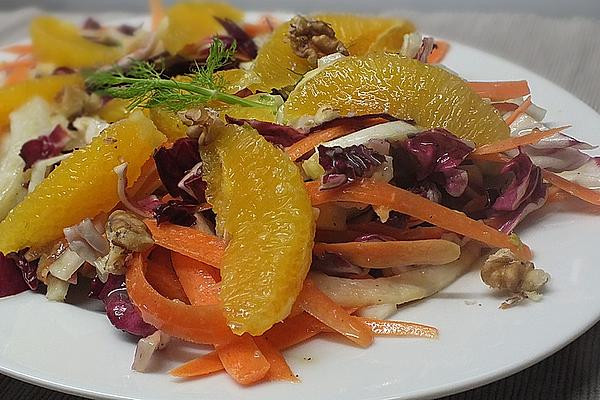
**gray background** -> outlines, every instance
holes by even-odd
[[[600,0],[574,0],[570,1],[518,0],[482,1],[472,0],[445,1],[425,0],[365,0],[346,2],[332,1],[232,0],[231,3],[250,9],[267,10],[284,10],[287,4],[292,4],[287,8],[302,12],[320,10],[367,11],[371,13],[397,13],[414,19],[420,29],[429,33],[465,43],[509,59],[542,75],[570,91],[600,112]],[[600,323],[580,338],[553,356],[513,376],[480,388],[446,398],[445,400],[504,399],[547,399],[588,400],[600,398]],[[91,13],[100,18],[105,17],[109,22],[112,17],[102,13],[109,10],[143,13],[146,9],[146,0],[50,0],[46,1],[0,0],[0,45],[26,36],[28,20],[42,10],[76,13],[73,17]],[[46,390],[0,375],[0,400],[74,400],[79,398]]]

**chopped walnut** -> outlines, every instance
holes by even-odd
[[[338,53],[349,55],[348,51],[344,44],[336,38],[335,32],[330,25],[323,21],[317,20],[311,20],[301,16],[297,16],[292,19],[289,31],[290,44],[293,50],[299,57],[306,58],[308,62],[311,66],[316,67],[318,59],[329,54]]]
[[[102,106],[102,100],[96,93],[89,94],[84,90],[80,88],[71,86],[66,86],[56,97],[58,109],[60,113],[69,117],[72,117],[80,115],[91,115],[96,113]]]
[[[536,300],[539,298],[541,289],[549,281],[550,275],[541,269],[536,269],[532,262],[519,260],[512,251],[505,249],[500,249],[495,253],[490,255],[481,267],[481,277],[484,283],[495,289],[511,291],[514,295],[502,304],[500,308],[507,308],[525,298],[529,298]]]
[[[144,223],[133,214],[129,212],[121,210],[117,210],[110,215],[106,224],[106,232],[110,245],[110,249],[108,254],[99,261],[101,272],[121,275],[125,273],[125,262],[128,255],[132,252],[139,252],[147,250],[154,244],[154,242]]]
[[[179,112],[178,115],[183,124],[187,126],[186,135],[191,138],[197,139],[206,133],[208,129],[215,121],[217,117],[213,111],[205,108],[198,108]]]

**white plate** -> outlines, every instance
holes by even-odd
[[[142,374],[129,370],[134,350],[134,341],[113,328],[96,304],[75,298],[76,305],[49,303],[43,296],[28,293],[0,300],[0,372],[48,388],[94,398],[159,400],[235,399],[256,400],[283,398],[289,400],[342,398],[348,400],[431,398],[472,388],[512,374],[537,362],[560,349],[592,326],[600,317],[600,270],[597,266],[597,238],[600,233],[600,214],[594,214],[582,203],[575,200],[531,215],[520,230],[521,238],[534,249],[536,264],[550,272],[553,278],[542,301],[538,303],[526,303],[509,310],[498,310],[502,298],[493,295],[482,284],[476,272],[468,274],[433,298],[401,308],[395,318],[436,325],[441,333],[439,340],[402,339],[378,339],[374,345],[365,350],[331,339],[320,338],[286,351],[285,357],[302,380],[301,384],[271,383],[244,389],[222,374],[182,383],[166,374],[169,369],[207,350],[182,344],[172,345],[160,354],[150,373]],[[600,116],[578,99],[534,73],[487,53],[459,44],[453,44],[445,63],[468,80],[528,80],[536,103],[549,109],[547,121],[573,125],[572,134],[591,143],[600,143],[600,137],[593,137],[600,123]]]

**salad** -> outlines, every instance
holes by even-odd
[[[127,335],[138,337],[132,368],[142,373],[173,337],[214,349],[170,371],[177,378],[201,377],[223,370],[243,386],[273,380],[298,381],[282,351],[324,333],[339,335],[355,346],[368,347],[376,337],[437,337],[436,327],[391,319],[402,304],[427,299],[476,267],[483,284],[506,295],[501,309],[529,300],[538,301],[551,275],[532,263],[532,251],[514,231],[521,221],[546,204],[572,196],[600,206],[600,170],[598,160],[583,151],[595,148],[564,133],[569,126],[552,127],[543,122],[546,110],[534,104],[527,81],[468,82],[442,64],[449,43],[421,35],[410,21],[397,18],[335,14],[299,15],[285,22],[266,15],[251,23],[245,20],[243,11],[222,3],[179,3],[167,8],[152,0],[150,26],[105,25],[89,17],[81,26],[44,15],[31,22],[31,41],[0,49],[15,58],[0,65],[3,82],[0,97],[0,298],[35,290],[53,301],[68,301],[68,290],[89,290],[89,296],[103,302],[109,322]]]

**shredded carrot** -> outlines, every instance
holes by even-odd
[[[173,376],[183,378],[199,377],[215,373],[223,370],[223,365],[216,351],[214,351],[185,363],[169,372]]]
[[[307,278],[304,283],[303,288],[298,298],[298,302],[304,310],[331,328],[340,333],[353,342],[363,347],[370,345],[373,339],[370,328],[363,323],[354,319],[349,313],[319,290],[311,280]]]
[[[337,121],[321,130],[310,133],[307,137],[295,143],[287,148],[286,152],[294,162],[312,150],[320,144],[349,134],[368,127],[390,121],[380,117],[374,117],[363,120],[342,119]]]
[[[527,246],[521,243],[517,243],[507,235],[479,221],[474,220],[461,213],[447,208],[439,204],[430,201],[418,195],[386,183],[375,182],[368,180],[363,180],[354,184],[324,191],[319,189],[320,182],[311,182],[306,184],[313,206],[339,201],[354,202],[376,206],[382,206],[409,215],[450,231],[472,238],[493,247],[510,249],[522,259],[527,260],[531,259],[531,251]]]
[[[440,40],[435,40],[434,47],[427,59],[427,64],[436,64],[441,62],[444,58],[449,50],[450,46],[448,42]]]
[[[253,38],[260,35],[265,34],[271,33],[279,23],[274,17],[268,15],[263,17],[256,23],[244,23],[243,28],[249,36]]]
[[[188,298],[193,305],[216,304],[220,303],[219,294],[219,285],[216,278],[219,273],[217,269],[209,265],[175,252],[172,252],[171,257],[174,270]]]
[[[489,82],[467,82],[471,89],[482,97],[491,99],[493,101],[503,101],[525,96],[531,93],[527,81],[521,80],[523,81],[511,81]]]
[[[134,253],[128,261],[126,275],[126,281],[128,293],[133,303],[140,311],[144,320],[169,335],[195,343],[204,344],[219,344],[228,343],[236,337],[227,326],[222,305],[204,305],[200,306],[188,305],[180,301],[169,299],[161,295],[152,287],[145,276],[148,266],[146,255],[142,253]]]
[[[226,244],[223,240],[216,236],[206,234],[195,229],[167,223],[162,224],[158,226],[155,220],[147,219],[143,221],[149,229],[156,243],[161,246],[194,259],[205,263],[217,268],[221,265],[222,259]]]
[[[480,154],[475,154],[471,153],[468,157],[476,161],[482,161],[498,163],[505,163],[511,160],[510,159],[510,158],[500,153]]]
[[[266,375],[270,368],[270,364],[257,346],[252,336],[248,334],[244,334],[227,344],[215,346],[218,355],[227,373],[240,384],[245,385],[249,385],[257,382],[262,379]]]
[[[529,133],[521,136],[511,137],[486,145],[484,145],[474,150],[471,154],[474,155],[484,155],[500,153],[515,149],[521,146],[534,144],[545,138],[549,137],[557,133],[570,127],[571,126],[564,126],[562,127],[554,128],[542,131],[536,128],[535,128]]]
[[[5,82],[6,86],[15,84],[29,79],[30,75],[31,67],[27,66],[18,66],[13,69],[7,74]]]
[[[566,199],[571,197],[571,195],[556,186],[550,186],[548,189],[548,194],[546,202],[548,204],[552,202],[561,201],[566,200]]]
[[[516,110],[510,114],[506,120],[505,119],[506,124],[510,126],[520,115],[526,112],[531,105],[532,104],[531,97],[532,96],[528,96],[523,102],[522,104],[518,106]]]
[[[515,111],[519,106],[514,103],[502,102],[500,103],[495,103],[491,104],[493,107],[497,109],[500,113],[504,113],[511,112]]]
[[[160,187],[161,183],[154,160],[151,156],[142,166],[140,175],[131,187],[127,188],[127,193],[130,198],[141,199],[150,195]]]
[[[36,61],[32,59],[26,58],[22,59],[20,59],[13,61],[0,63],[0,71],[10,71],[16,68],[31,68],[35,66],[36,65]]]
[[[270,365],[270,367],[264,378],[267,381],[287,381],[296,383],[300,381],[294,374],[281,353],[270,343],[263,337],[255,337],[254,340],[257,346]]]
[[[33,51],[33,46],[30,44],[15,44],[0,49],[0,51],[13,54],[20,55],[20,56],[27,55],[31,54]]]
[[[544,179],[553,185],[578,198],[591,204],[598,205],[600,206],[600,192],[580,185],[570,181],[556,174],[546,170],[543,170]]]
[[[152,31],[156,31],[158,28],[162,20],[165,16],[164,8],[161,0],[148,0],[148,4],[151,16],[151,27]]]
[[[162,295],[172,300],[176,299],[190,305],[190,301],[183,288],[178,277],[172,267],[169,251],[163,248],[158,247],[150,254],[148,262],[148,268],[146,273],[146,277],[149,283]]]

